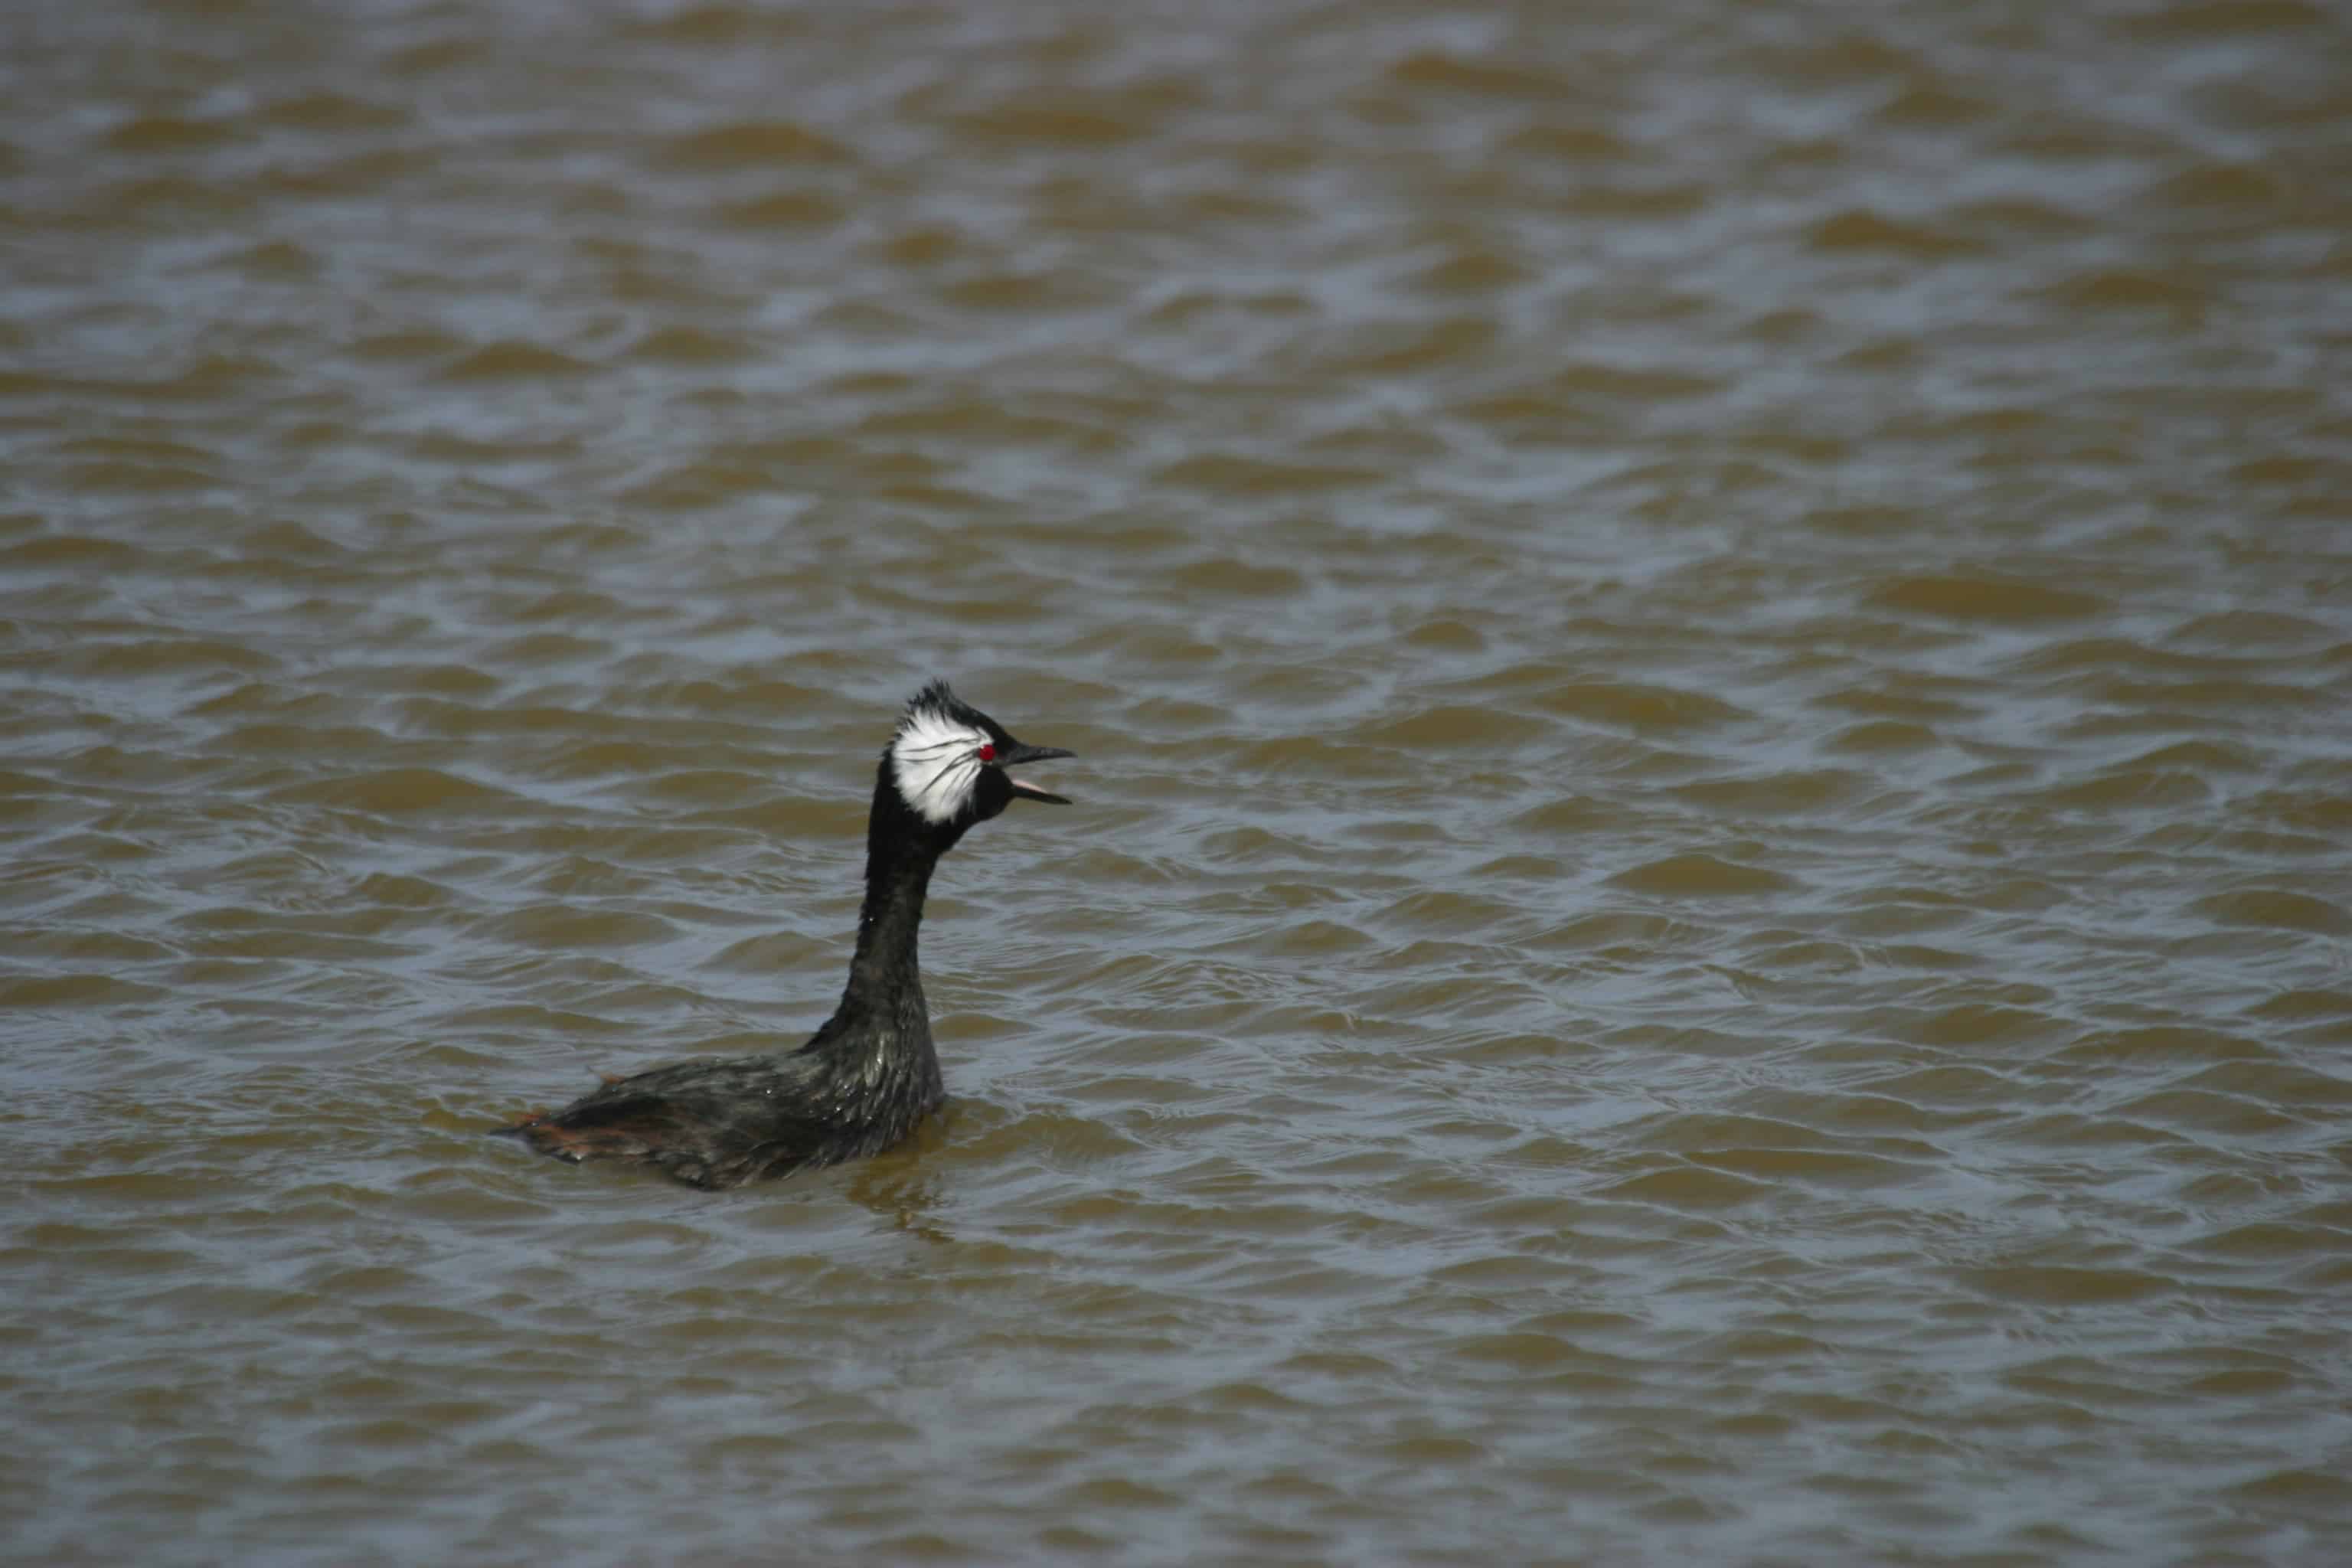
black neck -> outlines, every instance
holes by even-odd
[[[887,757],[879,770],[869,823],[866,888],[849,977],[836,1017],[838,1023],[895,1016],[910,1002],[918,1012],[922,1007],[918,963],[918,935],[929,880],[941,855],[960,838],[966,824],[938,826],[924,821],[906,805],[891,781]]]

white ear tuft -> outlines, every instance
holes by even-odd
[[[942,708],[919,700],[903,716],[889,752],[893,780],[903,801],[923,819],[940,825],[953,819],[969,802],[980,778],[982,765],[977,753],[991,742],[987,733],[957,719]]]

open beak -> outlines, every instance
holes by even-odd
[[[1030,763],[1076,756],[1073,752],[1059,748],[1033,746],[1017,743],[1002,751],[996,760],[998,765],[1008,770],[1013,766]],[[1013,775],[1008,771],[1006,775],[1014,797],[1061,805],[1072,804],[1066,797],[1046,791]]]

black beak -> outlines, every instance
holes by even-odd
[[[1000,752],[995,761],[1000,767],[1008,769],[1014,765],[1054,759],[1073,757],[1076,753],[1066,749],[1026,745],[1016,742]],[[1072,804],[1066,797],[1045,791],[1014,777],[1008,772],[1006,775],[1014,797],[1061,805]]]

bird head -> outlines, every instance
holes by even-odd
[[[1069,800],[1011,773],[1010,769],[1036,762],[1074,756],[1068,750],[1024,744],[990,717],[958,699],[945,681],[934,679],[909,700],[883,758],[883,773],[907,809],[930,827],[964,826],[999,816],[1014,799],[1068,805]]]

